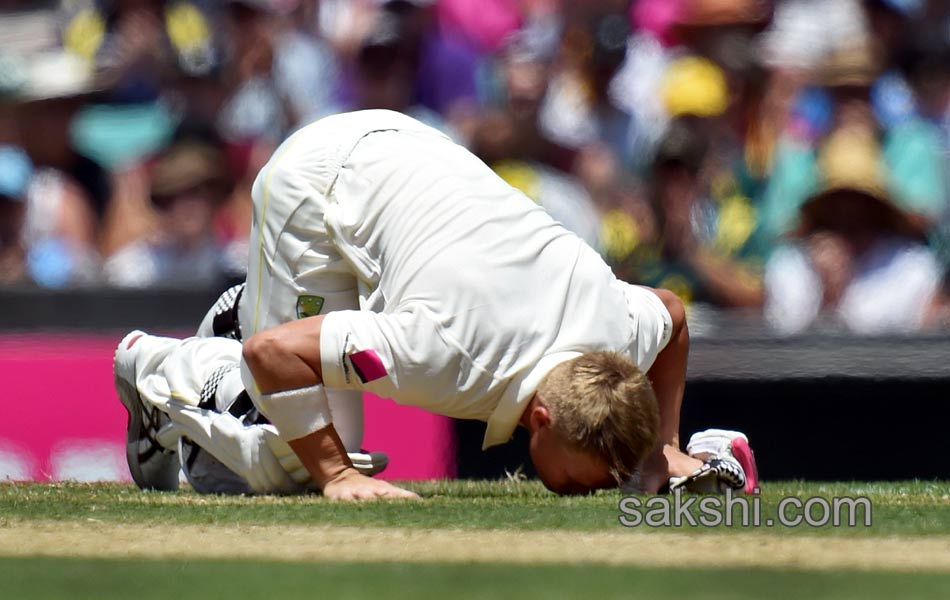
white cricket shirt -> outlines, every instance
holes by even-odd
[[[321,350],[324,383],[332,387],[360,389],[447,416],[488,421],[484,447],[508,441],[542,377],[558,364],[592,350],[611,350],[626,354],[645,372],[669,339],[672,324],[669,313],[655,294],[617,280],[597,253],[520,192],[509,186],[466,149],[407,117],[382,111],[344,115],[346,136],[361,140],[346,154],[326,196],[325,226],[333,243],[354,270],[364,291],[362,309],[327,313],[322,327]]]

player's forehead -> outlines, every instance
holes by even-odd
[[[559,483],[558,493],[567,494],[585,494],[595,490],[617,486],[616,481],[606,463],[601,459],[592,455],[582,455],[565,464],[561,481]]]

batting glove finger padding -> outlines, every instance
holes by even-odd
[[[724,493],[727,489],[740,490],[744,488],[746,480],[742,467],[733,459],[726,458],[720,459],[715,458],[708,460],[700,467],[687,476],[670,478],[670,490],[674,491],[681,488],[694,493]]]

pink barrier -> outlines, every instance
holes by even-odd
[[[0,336],[0,373],[4,408],[0,421],[0,480],[33,480],[130,481],[124,455],[126,413],[117,400],[113,387],[112,358],[118,336],[94,335],[73,336],[33,334]],[[452,477],[455,473],[453,436],[449,419],[369,396],[366,403],[366,448],[385,450],[390,456],[390,465],[384,476],[393,479],[423,479]]]
[[[429,413],[421,409],[399,405],[388,399],[383,399],[367,394],[365,406],[365,427],[364,446],[369,449],[385,450],[390,456],[390,465],[382,475],[386,479],[412,480],[425,479],[454,478],[456,474],[454,434],[450,419]]]

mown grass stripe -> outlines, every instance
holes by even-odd
[[[353,598],[430,600],[489,598],[542,598],[549,600],[568,598],[671,598],[697,600],[823,599],[886,600],[905,598],[942,600],[950,596],[950,575],[851,572],[803,572],[767,569],[649,568],[599,566],[475,564],[338,563],[300,564],[237,560],[225,561],[191,560],[118,560],[35,558],[0,559],[0,597],[21,600],[68,598],[75,600],[158,600],[279,598],[283,600],[325,598],[344,600]]]
[[[592,532],[475,530],[282,525],[141,525],[91,521],[75,522],[52,521],[8,522],[0,528],[0,556],[22,556],[183,559],[241,559],[320,563],[330,561],[417,562],[544,564],[601,564],[670,567],[685,565],[704,567],[780,568],[804,570],[852,570],[950,573],[950,536],[926,538],[838,538],[735,533],[726,537],[678,533],[662,535],[627,530]]]

